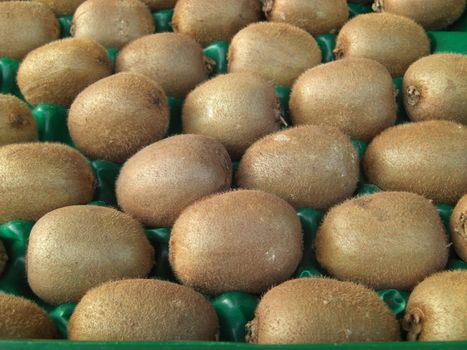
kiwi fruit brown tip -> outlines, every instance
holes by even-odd
[[[467,194],[465,194],[459,201],[454,208],[454,209],[450,218],[450,223],[451,237],[453,244],[455,250],[457,254],[463,261],[467,262]]]

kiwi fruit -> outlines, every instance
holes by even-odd
[[[182,212],[173,226],[169,245],[169,261],[176,276],[180,282],[205,294],[215,295],[232,290],[255,294],[262,293],[272,286],[289,278],[297,268],[302,256],[302,235],[300,222],[293,207],[281,199],[269,193],[259,191],[239,190],[214,195],[197,201]]]
[[[231,161],[227,151],[221,143],[214,139],[200,135],[178,135],[157,142],[144,148],[125,162],[116,183],[116,193],[119,205],[127,213],[131,215],[147,226],[158,227],[168,227],[172,225],[182,210],[195,201],[207,195],[226,190],[230,188],[232,174]]]
[[[142,2],[138,0],[88,0],[79,6],[75,13],[70,31],[71,35],[77,38],[81,38],[85,37],[90,38],[107,48],[121,48],[126,44],[138,38],[155,32],[155,23],[149,8]]]
[[[269,22],[253,23],[239,32],[233,38],[228,51],[228,72],[253,72],[274,83],[282,86],[291,87],[296,78],[308,69],[320,64],[322,57],[320,49],[315,39],[304,30],[287,23]]]
[[[87,161],[82,155],[70,147],[62,144],[48,143],[25,143],[7,145],[0,147],[0,178],[2,182],[0,188],[0,196],[2,205],[0,205],[0,223],[16,220],[37,220],[49,211],[69,205],[89,203],[93,196],[95,179],[92,170]]]
[[[25,99],[32,105],[37,105],[41,103],[52,103],[69,107],[77,95],[86,87],[99,80],[112,74],[112,63],[104,48],[93,40],[86,38],[69,38],[50,43],[34,50],[29,53],[19,67],[17,78],[18,85]]]
[[[140,0],[143,2],[153,11],[166,9],[170,9],[174,7],[177,1],[178,0]]]
[[[431,47],[430,41],[424,29],[414,21],[406,17],[388,13],[372,13],[357,16],[346,23],[342,28],[337,37],[335,53],[337,58],[341,58],[357,56],[369,58],[377,61],[384,65],[389,71],[393,77],[397,77],[402,76],[410,65],[420,58],[430,54]]]
[[[256,310],[255,319],[247,324],[247,339],[250,343],[267,344],[313,344],[334,343],[400,341],[399,330],[399,325],[393,314],[375,292],[361,285],[324,278],[301,278],[285,282],[269,290],[262,298]]]
[[[409,298],[405,315],[402,324],[403,328],[408,332],[407,337],[409,341],[465,341],[467,338],[467,321],[466,317],[467,303],[467,270],[459,270],[457,271],[445,271],[432,275],[416,286]]]
[[[77,306],[71,317],[68,327],[68,336],[70,340],[105,341],[211,341],[216,339],[218,331],[218,320],[215,310],[202,295],[189,288],[170,282],[151,279],[131,279],[106,283],[87,292]]]
[[[137,73],[125,72],[105,78],[89,86],[78,95],[71,106],[68,119],[68,127],[74,143],[80,151],[91,158],[108,160],[119,163],[123,162],[142,148],[161,139],[166,134],[169,123],[169,109],[166,95],[162,89],[156,82]]]
[[[30,142],[38,140],[38,132],[35,120],[30,109],[28,108],[26,104],[16,97],[12,95],[6,95],[0,94],[0,146],[13,143]]]
[[[396,109],[395,92],[391,76],[386,68],[378,62],[361,57],[351,57],[311,68],[300,76],[293,86],[289,104],[292,122],[295,125],[309,124],[334,126],[353,138],[368,142],[385,129],[395,124],[396,118]]]
[[[6,2],[0,2],[0,57],[7,57],[21,60],[29,52],[47,43],[59,38],[60,34],[60,28],[57,20],[52,11],[45,6],[37,2],[8,1]]]
[[[329,33],[336,33],[348,19],[349,13],[346,0],[296,0],[292,1],[288,0],[263,0],[263,10],[268,20],[274,22],[285,22],[299,27],[305,30],[314,36]]]
[[[434,120],[395,126],[384,131],[373,140],[369,145],[363,160],[364,169],[369,182],[384,190],[391,191],[407,191],[417,193],[433,200],[437,203],[445,203],[454,205],[467,190],[467,178],[466,174],[467,164],[467,127],[453,122]]]
[[[357,153],[352,144],[350,138],[334,127],[306,125],[285,130],[269,135],[254,143],[246,152],[240,162],[236,177],[237,185],[242,188],[261,190],[272,193],[286,200],[296,208],[305,208],[326,209],[352,195],[356,188],[359,175],[359,163]]]
[[[140,73],[158,82],[162,87],[167,95],[180,98],[184,98],[194,87],[208,78],[208,71],[201,46],[194,40],[188,36],[182,34],[170,33],[160,33],[145,36],[134,41],[125,46],[118,54],[116,62],[116,72],[128,71]]]
[[[403,95],[405,110],[412,121],[434,120],[450,120],[467,125],[467,56],[458,54],[436,54],[424,57],[412,64],[406,72],[403,79]]]
[[[443,269],[447,262],[449,253],[449,247],[444,227],[435,207],[430,201],[419,195],[406,192],[381,192],[351,199],[332,208],[327,214],[318,231],[314,245],[318,262],[334,277],[363,284],[375,289],[389,289],[410,290],[427,276]]]
[[[214,1],[210,0],[178,0],[175,5],[172,23],[173,31],[188,35],[204,46],[217,41],[230,41],[237,32],[251,23],[256,22],[261,20],[261,8],[259,0],[218,0]]]
[[[4,245],[0,239],[0,277],[5,269],[6,265],[6,264],[8,260],[8,256],[5,248]]]
[[[24,298],[11,295],[0,292],[0,339],[52,339],[56,337],[56,330],[53,322],[49,316],[40,308],[34,303]]]
[[[234,73],[217,76],[194,89],[187,97],[183,105],[182,117],[183,133],[201,134],[212,137],[220,141],[225,146],[233,160],[238,160],[250,145],[263,136],[279,130],[281,125],[281,115],[279,101],[275,93],[274,86],[256,74],[246,72],[244,73]]]
[[[68,16],[69,16],[73,15],[75,11],[85,0],[34,0],[34,1],[43,3],[47,6],[54,12],[57,17]]]
[[[467,262],[467,194],[465,194],[459,201],[455,207],[450,218],[450,225],[451,237],[455,251],[460,258],[466,262]]]
[[[377,12],[386,12],[404,16],[412,19],[428,30],[437,30],[445,28],[453,23],[462,16],[466,5],[466,0],[413,0],[409,1],[405,0],[375,0],[373,6],[373,10]]]

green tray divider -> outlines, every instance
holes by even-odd
[[[351,3],[348,4],[349,10],[349,18],[352,18],[358,15],[367,13],[371,13],[372,11],[371,5],[366,5]]]
[[[435,31],[431,32],[427,32],[431,41],[431,49],[433,53],[450,53],[467,54],[467,32],[450,32]]]
[[[405,291],[401,291],[394,289],[387,290],[382,290],[377,292],[380,297],[387,305],[396,316],[399,320],[403,317],[407,304],[409,296],[409,293]]]
[[[157,33],[168,32],[173,32],[172,24],[173,10],[174,9],[166,9],[168,10],[163,10],[157,11],[152,13],[153,17],[156,27],[156,31]]]
[[[182,111],[184,100],[180,98],[168,96],[168,101],[170,113],[170,118],[168,132],[168,136],[179,134],[181,134],[183,130],[182,125]]]
[[[93,204],[96,205],[96,202],[102,202],[108,205],[115,207],[117,206],[117,201],[115,193],[115,184],[121,168],[121,165],[109,161],[103,160],[93,160],[95,161],[90,161],[90,165],[95,175],[97,183],[93,200],[94,200]]]
[[[16,81],[16,77],[20,62],[15,59],[4,57],[0,58],[0,94],[11,94],[16,96],[22,98],[22,96],[17,85]]]
[[[289,103],[291,91],[291,88],[286,87],[282,86],[276,86],[275,89],[276,96],[278,97],[279,102],[280,106],[281,116],[286,124],[286,126],[292,126],[292,123],[290,118]]]
[[[324,34],[316,36],[316,40],[321,50],[322,54],[322,62],[325,63],[330,62],[335,60],[335,56],[334,52],[333,52],[336,46],[336,35],[331,33],[327,33],[329,34]]]
[[[60,37],[62,38],[66,38],[71,36],[71,29],[73,18],[73,16],[64,16],[58,18],[58,22],[60,27]]]
[[[40,104],[32,110],[33,115],[36,121],[39,133],[39,140],[47,142],[58,142],[73,146],[74,146],[71,138],[69,134],[67,125],[68,109],[62,106],[54,104]]]
[[[119,49],[115,48],[109,48],[105,51],[107,51],[107,54],[111,60],[112,66],[113,71],[115,72],[115,65],[117,56],[119,52]]]
[[[460,19],[459,19],[452,25],[449,28],[450,31],[467,32],[467,8],[466,10]]]
[[[156,264],[150,273],[149,276],[153,278],[171,281],[176,281],[175,277],[169,262],[169,258],[168,247],[170,236],[171,230],[168,228],[146,228],[146,234],[149,240],[155,249]]]
[[[217,41],[219,42],[214,42],[208,45],[203,51],[207,59],[207,64],[210,69],[210,77],[220,74],[224,74],[227,73],[228,67],[228,53],[229,43],[225,41]]]
[[[397,115],[396,124],[401,124],[409,122],[409,119],[406,113],[403,100],[403,77],[398,77],[393,79],[393,84],[396,94],[396,102],[397,106],[396,115]]]

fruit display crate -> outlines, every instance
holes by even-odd
[[[280,349],[324,349],[395,350],[467,349],[467,341],[453,342],[423,342],[365,343],[309,345],[267,345],[245,344],[245,324],[252,319],[259,300],[257,296],[239,292],[228,292],[208,299],[218,314],[220,325],[220,342],[75,342],[66,340],[68,320],[77,304],[52,306],[41,301],[28,286],[25,269],[25,256],[28,238],[34,222],[19,220],[0,224],[0,239],[4,244],[9,258],[5,271],[0,277],[0,291],[25,297],[34,301],[45,310],[54,321],[61,340],[0,340],[0,350],[20,349],[46,350],[59,348],[66,349],[110,350],[125,349],[201,349],[249,350],[257,348],[261,350]],[[37,123],[40,142],[59,142],[74,146],[67,128],[67,109],[61,105],[42,104],[31,108]],[[325,213],[311,208],[304,208],[296,210],[302,225],[305,249],[302,261],[293,277],[299,278],[325,275],[316,260],[312,244],[319,225]],[[97,181],[94,200],[88,205],[117,206],[115,195],[115,184],[121,165],[102,160],[89,160]],[[450,52],[467,54],[467,12],[463,17],[446,31],[429,32],[433,53]],[[156,250],[157,266],[151,271],[150,278],[154,278],[175,281],[168,259],[169,228],[147,228],[146,233]],[[16,83],[16,75],[20,62],[3,56],[0,60],[0,93],[15,95],[23,99]],[[225,42],[214,42],[204,48],[204,54],[212,60],[212,76],[227,72],[227,53],[229,44]],[[376,291],[400,320],[403,315],[410,293],[393,289]],[[169,96],[170,120],[169,135],[181,133],[181,111],[184,100]],[[333,61],[336,38],[336,34],[323,34],[316,38],[322,52],[323,63]],[[159,33],[172,31],[171,22],[173,10],[163,10],[152,13]],[[287,122],[290,88],[276,86],[276,92],[280,101],[282,113]],[[355,195],[366,195],[380,190],[369,182],[362,175]],[[448,223],[453,207],[446,204],[438,204],[437,208],[448,233]],[[397,97],[397,124],[409,122],[399,93]],[[452,253],[446,269],[467,269],[467,264]],[[60,17],[61,37],[70,37],[71,17]],[[351,17],[371,11],[370,7],[351,3],[350,8]],[[367,144],[358,140],[352,140],[361,160],[365,153]],[[402,87],[402,77],[394,78],[394,85],[400,93]],[[107,49],[108,54],[113,62],[118,54],[117,49]],[[234,163],[234,170],[238,164]]]

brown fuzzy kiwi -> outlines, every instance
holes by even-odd
[[[268,20],[274,22],[285,22],[299,27],[305,30],[314,36],[327,33],[336,33],[348,19],[349,13],[346,0],[296,0],[292,1],[288,0],[263,0],[263,10]]]
[[[193,204],[183,211],[173,226],[169,246],[169,261],[176,276],[184,284],[206,294],[214,295],[233,290],[256,294],[262,293],[272,286],[289,278],[298,266],[302,256],[302,237],[300,221],[293,207],[281,199],[269,193],[258,191],[239,190],[210,196]]]
[[[262,298],[256,310],[255,319],[247,324],[247,340],[252,343],[265,344],[313,344],[334,343],[400,341],[398,321],[385,304],[374,291],[360,285],[349,282],[343,282],[326,278],[302,278],[285,282],[269,290]]]
[[[170,33],[157,33],[159,34],[148,35],[132,42],[127,45],[119,52],[116,62],[116,72],[128,71],[140,73],[158,82],[169,96],[184,98],[194,87],[208,78],[208,71],[202,49],[198,43],[188,36],[182,34]]]
[[[407,191],[420,194],[439,203],[455,204],[463,194],[467,193],[467,127],[453,122],[445,121],[427,121],[396,126],[385,130],[370,143],[364,158],[364,169],[370,183],[374,184],[384,190],[395,191]]]
[[[57,17],[68,16],[69,16],[73,15],[75,11],[85,0],[35,0],[33,1],[40,2],[46,5],[54,12]]]
[[[0,276],[2,275],[3,271],[4,271],[8,260],[8,256],[5,248],[4,245],[0,239]]]
[[[411,341],[417,340],[422,341],[465,341],[467,338],[467,320],[466,316],[467,304],[467,271],[463,270],[441,272],[428,277],[415,288],[409,298],[405,315],[402,324],[403,328],[408,332],[407,338]]]
[[[51,211],[38,220],[32,229],[27,250],[27,276],[29,285],[35,294],[48,303],[55,305],[72,302],[78,302],[87,291],[107,281],[130,278],[142,278],[147,276],[154,265],[154,250],[149,241],[141,224],[130,216],[115,209],[91,205],[65,207]]]
[[[174,7],[177,1],[178,0],[140,0],[143,2],[153,11],[166,9],[170,9]]]
[[[91,158],[108,160],[119,163],[123,162],[142,148],[161,139],[166,134],[169,123],[169,109],[166,95],[160,86],[154,81],[142,75],[135,73],[126,72],[110,76],[99,81],[88,87],[80,93],[74,101],[70,109],[68,119],[68,127],[73,141],[79,150]]]
[[[138,0],[88,0],[79,6],[74,15],[70,32],[73,37],[80,38],[86,37],[92,39],[107,48],[121,48],[126,44],[136,39],[149,34],[154,33],[156,29],[154,20],[148,7],[142,2]]]
[[[447,262],[449,253],[448,241],[443,225],[435,207],[430,201],[416,194],[405,192],[381,192],[352,199],[330,209],[318,231],[314,245],[318,262],[332,275],[341,280],[346,280],[364,284],[374,289],[393,289],[410,290],[427,276],[443,269]]]
[[[369,58],[377,61],[386,66],[393,77],[402,76],[410,65],[421,57],[426,56],[430,54],[430,41],[424,29],[411,19],[401,16],[388,13],[371,13],[357,16],[345,24],[342,28],[337,37],[335,53],[337,58],[341,58],[357,56]]]
[[[223,143],[233,160],[238,160],[250,145],[263,136],[279,130],[281,125],[280,105],[272,84],[255,74],[244,72],[221,75],[206,82],[194,89],[187,97],[184,103],[182,115],[183,133],[201,134],[212,137]]]
[[[403,84],[403,94],[405,109],[410,118],[414,121],[433,120],[450,120],[467,125],[467,56],[458,54],[436,54],[422,58],[411,65],[404,75]]]
[[[445,28],[461,17],[465,9],[466,4],[466,0],[388,0],[375,0],[373,6],[373,10],[377,12],[386,12],[404,16],[412,19],[428,30],[437,30]]]
[[[178,0],[175,6],[172,22],[172,26],[175,32],[188,35],[204,46],[216,41],[230,41],[237,32],[251,23],[261,20],[261,8],[259,0],[218,0],[214,1],[210,0]]]
[[[88,292],[82,299],[73,313],[68,326],[68,336],[70,340],[135,341],[210,341],[217,339],[218,327],[218,320],[215,310],[202,295],[189,288],[170,282],[152,279],[134,279],[106,283]]]
[[[129,159],[124,165],[117,180],[116,193],[119,205],[126,212],[148,226],[157,227],[168,227],[172,225],[182,210],[195,201],[207,195],[226,190],[230,188],[232,172],[230,158],[224,146],[219,142],[209,137],[198,135],[179,135],[162,140],[144,148]]]
[[[450,223],[451,237],[455,251],[460,258],[466,262],[467,262],[467,194],[465,194],[459,201],[455,207],[450,218]]]
[[[79,153],[70,147],[62,144],[48,143],[29,143],[25,144],[13,144],[0,147],[0,176],[2,180],[0,188],[0,223],[15,220],[37,220],[49,211],[68,205],[88,203],[92,198],[94,190],[94,175],[86,159]]]
[[[90,39],[84,38],[68,38],[47,44],[29,53],[19,67],[17,78],[18,85],[23,95],[30,104],[35,105],[42,103],[52,103],[70,106],[75,97],[86,87],[112,73],[112,63],[103,47]]]
[[[30,109],[28,108],[26,104],[16,97],[12,95],[4,95],[0,94],[0,146],[13,143],[30,142],[38,140],[38,132],[35,120]]]
[[[308,69],[320,64],[322,58],[320,49],[315,39],[307,32],[295,26],[285,23],[262,22],[250,25],[236,34],[230,45],[228,55],[228,68],[229,72],[253,72],[259,74],[264,78],[272,81],[276,84],[291,87],[296,78]]]
[[[36,2],[9,1],[7,2],[0,2],[0,57],[6,57],[18,59],[22,59],[27,53],[47,43],[59,38],[60,34],[60,28],[57,20],[52,11],[45,6]]]
[[[307,125],[285,130],[267,136],[256,142],[247,150],[240,163],[236,176],[237,185],[242,188],[255,189],[272,193],[286,200],[296,208],[305,207],[320,209],[326,209],[352,195],[356,188],[359,174],[359,163],[356,151],[352,145],[350,138],[337,129],[332,127]]]
[[[24,298],[6,294],[0,292],[0,339],[52,339],[56,337],[56,330],[53,322],[45,312],[34,303]]]
[[[391,76],[386,68],[378,62],[361,57],[351,57],[315,67],[305,72],[298,78],[293,87],[289,104],[292,122],[295,125],[309,124],[320,125],[327,125],[336,127],[353,138],[368,142],[385,129],[394,125],[396,118],[396,108],[395,93]]]

